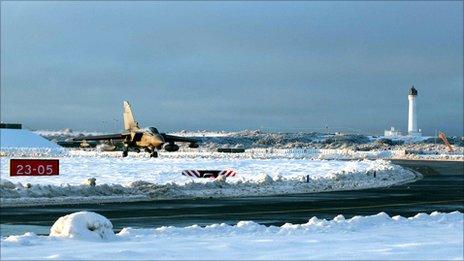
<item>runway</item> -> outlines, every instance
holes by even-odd
[[[390,215],[412,216],[419,212],[431,212],[436,211],[449,212],[457,210],[464,212],[464,162],[395,160],[394,163],[413,169],[423,174],[424,178],[414,183],[387,188],[352,191],[331,192],[278,196],[218,199],[166,200],[160,201],[133,203],[122,203],[91,205],[56,206],[49,207],[7,208],[1,208],[1,235],[21,234],[27,231],[31,231],[40,234],[47,234],[50,227],[58,217],[77,211],[85,210],[98,212],[111,220],[116,230],[126,227],[157,227],[165,225],[184,226],[195,224],[204,225],[223,222],[233,224],[241,220],[249,220],[269,225],[281,225],[288,222],[293,223],[303,223],[313,216],[330,219],[339,214],[343,214],[347,218],[357,215],[367,215],[385,212]]]

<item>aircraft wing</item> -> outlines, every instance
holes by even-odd
[[[183,137],[171,135],[165,134],[166,133],[161,133],[165,141],[165,142],[169,143],[170,142],[184,142],[193,144],[197,144],[198,140],[197,140],[193,138]]]
[[[119,133],[117,134],[100,135],[94,136],[87,136],[83,137],[73,138],[73,141],[92,140],[116,140],[123,139],[128,135]]]

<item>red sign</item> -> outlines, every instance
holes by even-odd
[[[59,159],[10,159],[10,176],[46,176],[59,175]]]

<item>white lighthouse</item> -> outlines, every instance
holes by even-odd
[[[416,104],[417,90],[412,86],[409,92],[408,98],[409,102],[408,121],[408,134],[411,136],[421,136],[421,133],[417,126],[417,115]]]

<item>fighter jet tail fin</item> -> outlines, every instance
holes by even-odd
[[[123,111],[124,126],[125,130],[135,130],[139,129],[138,122],[135,121],[130,105],[127,101],[124,101],[124,113]]]

